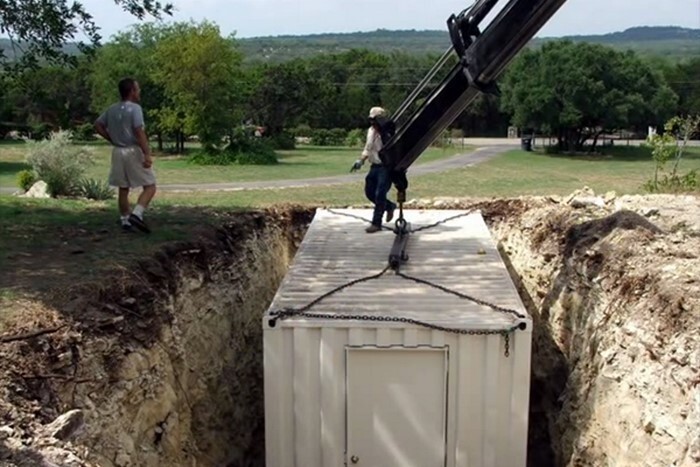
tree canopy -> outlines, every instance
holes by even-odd
[[[87,43],[79,42],[78,46],[83,51],[88,51],[100,42],[99,28],[92,16],[80,2],[64,0],[3,0],[0,4],[0,34],[8,37],[12,41],[13,57],[8,57],[0,49],[0,62],[8,67],[7,59],[11,58],[14,67],[19,68],[38,65],[41,61],[56,62],[76,61],[76,57],[67,54],[63,49],[66,43],[74,40],[82,35],[87,38]],[[170,3],[162,3],[158,0],[113,0],[115,4],[139,19],[149,16],[160,18],[163,14],[170,15],[173,7]]]
[[[602,132],[625,128],[639,129],[661,124],[676,111],[677,96],[665,82],[663,76],[631,52],[621,52],[599,45],[561,41],[546,44],[538,51],[528,50],[521,54],[511,66],[503,81],[502,108],[513,116],[513,123],[520,127],[530,128],[556,135],[562,148],[570,150],[580,150],[585,142],[591,138],[596,139]]]

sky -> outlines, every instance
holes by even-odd
[[[453,13],[457,13],[471,4],[472,0],[171,0],[177,11],[169,20],[182,21],[207,19],[218,24],[223,35],[234,33],[238,38],[274,35],[291,35],[339,32],[372,31],[378,29],[431,29],[444,30],[446,19]],[[700,0],[568,0],[537,36],[544,37],[587,34],[599,34],[620,31],[630,27],[667,25],[700,28]],[[123,12],[111,0],[82,0],[85,6],[95,18],[104,39],[135,22],[135,18]]]

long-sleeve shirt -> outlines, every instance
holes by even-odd
[[[380,133],[372,126],[368,130],[366,143],[362,153],[362,157],[367,157],[371,164],[383,164],[379,156],[379,151],[382,149],[383,145]]]

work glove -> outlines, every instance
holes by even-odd
[[[361,159],[357,159],[359,160],[356,160],[352,167],[350,171],[351,173],[357,171],[361,169],[364,163],[365,162]]]

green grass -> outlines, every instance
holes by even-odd
[[[157,156],[154,166],[159,184],[185,184],[239,182],[291,179],[303,179],[347,174],[352,164],[362,151],[358,148],[332,148],[303,146],[293,151],[278,151],[280,164],[270,166],[243,166],[239,165],[221,166],[200,166],[189,163],[186,156]],[[0,187],[16,187],[17,172],[28,167],[24,162],[27,149],[26,144],[0,145]],[[110,148],[104,145],[90,145],[95,153],[96,164],[88,168],[87,176],[106,181],[109,170]],[[455,147],[445,149],[431,148],[419,159],[421,164],[444,158],[473,149],[469,147]]]
[[[505,197],[523,195],[565,195],[586,185],[599,193],[613,190],[621,194],[643,193],[642,185],[653,176],[654,164],[647,149],[634,147],[620,147],[608,151],[609,155],[597,156],[573,156],[551,155],[514,150],[476,166],[447,172],[413,177],[409,177],[408,198],[453,197]],[[293,188],[282,190],[252,190],[228,192],[164,193],[159,194],[161,203],[191,206],[202,205],[223,207],[230,206],[242,207],[263,206],[288,202],[315,205],[345,205],[365,202],[361,178],[357,183],[330,187]],[[681,171],[700,170],[700,148],[690,148],[681,165]]]

